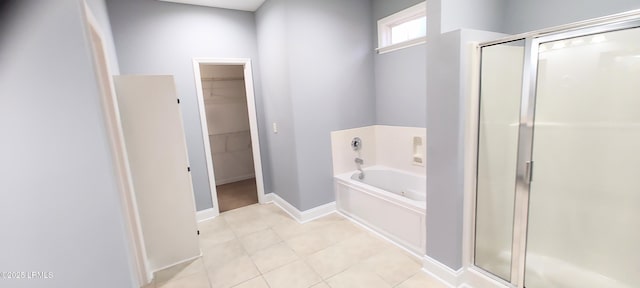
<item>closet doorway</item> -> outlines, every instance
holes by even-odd
[[[214,210],[220,213],[250,205],[263,202],[264,194],[260,153],[251,67],[249,59],[194,59],[194,67],[203,135],[203,139]]]

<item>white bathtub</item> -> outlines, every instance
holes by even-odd
[[[426,192],[426,177],[382,166],[374,166],[364,169],[365,176],[363,180],[358,179],[359,172],[349,172],[335,176],[335,185],[337,209],[342,213],[390,239],[398,244],[419,255],[425,255],[426,226],[425,222]]]

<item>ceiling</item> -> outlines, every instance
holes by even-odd
[[[249,11],[253,12],[257,10],[266,0],[158,0],[161,1],[179,3],[185,4],[214,7],[237,10]]]

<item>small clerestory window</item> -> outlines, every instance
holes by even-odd
[[[381,54],[416,45],[421,44],[426,42],[426,2],[422,2],[416,5],[379,20],[378,21],[378,47],[376,50]]]

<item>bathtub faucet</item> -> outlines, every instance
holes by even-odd
[[[363,159],[358,157],[357,156],[354,160],[355,164],[356,162],[357,169],[359,172],[358,179],[362,180],[363,178],[364,180],[364,171],[362,169],[361,165],[363,165]]]

